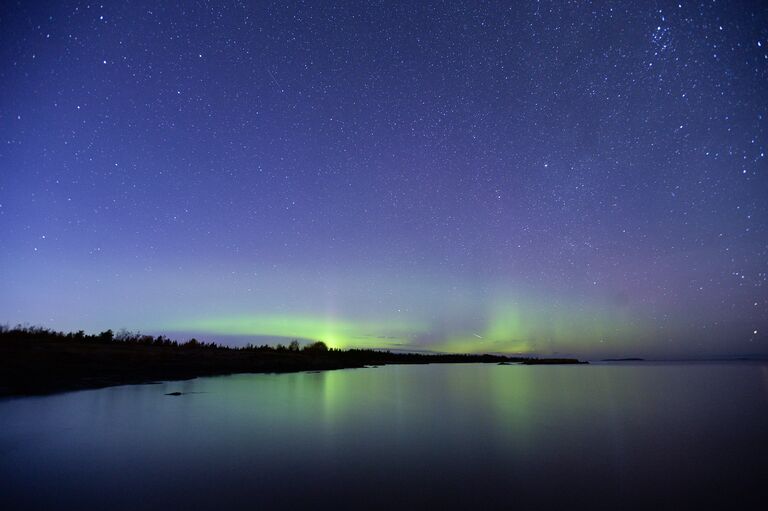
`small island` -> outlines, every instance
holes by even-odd
[[[575,359],[514,357],[494,354],[435,354],[396,352],[367,349],[342,350],[330,348],[320,341],[303,346],[295,339],[288,345],[231,347],[191,339],[182,343],[160,336],[123,333],[115,335],[110,329],[94,336],[83,332],[65,333],[42,328],[17,326],[13,328],[0,327],[0,396],[44,394],[62,391],[104,387],[116,385],[147,383],[166,380],[183,380],[197,377],[242,373],[275,373],[373,367],[393,364],[482,363],[538,365],[587,363]]]

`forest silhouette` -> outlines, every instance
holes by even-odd
[[[394,364],[468,363],[527,364],[579,364],[577,359],[520,357],[491,354],[460,354],[397,352],[369,349],[331,349],[323,341],[313,341],[303,345],[295,338],[286,345],[248,344],[242,347],[230,347],[193,338],[181,343],[162,335],[154,336],[121,331],[116,334],[110,329],[94,335],[81,331],[66,333],[45,328],[20,326],[12,327],[0,326],[0,395],[34,394],[135,383],[141,383],[237,373],[274,373],[356,368]]]

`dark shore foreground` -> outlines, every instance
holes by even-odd
[[[322,342],[301,348],[295,343],[290,347],[253,346],[233,348],[192,340],[182,344],[163,337],[132,335],[114,336],[110,330],[97,335],[86,335],[82,332],[68,334],[37,328],[0,329],[0,396],[44,394],[64,391],[168,380],[182,380],[196,377],[240,373],[272,373],[356,368],[392,364],[463,363],[491,363],[536,365],[541,364],[581,364],[577,359],[555,359],[510,357],[498,355],[437,354],[398,353],[373,350],[329,350]]]

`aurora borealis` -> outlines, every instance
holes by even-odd
[[[2,5],[0,24],[0,323],[26,323],[65,330],[126,329],[183,338],[194,336],[232,344],[322,340],[335,347],[592,356],[705,357],[768,354],[768,159],[768,6],[759,2],[620,2],[597,3],[523,2],[376,2],[132,3],[18,2]]]

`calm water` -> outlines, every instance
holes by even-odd
[[[752,364],[533,366],[459,365],[409,366],[280,375],[236,375],[154,385],[140,385],[0,401],[0,509],[222,509],[321,508],[344,509],[396,508],[441,509],[515,508],[677,508],[731,501],[732,506],[761,508],[768,494],[768,366]],[[163,395],[171,391],[191,392],[178,398]]]

